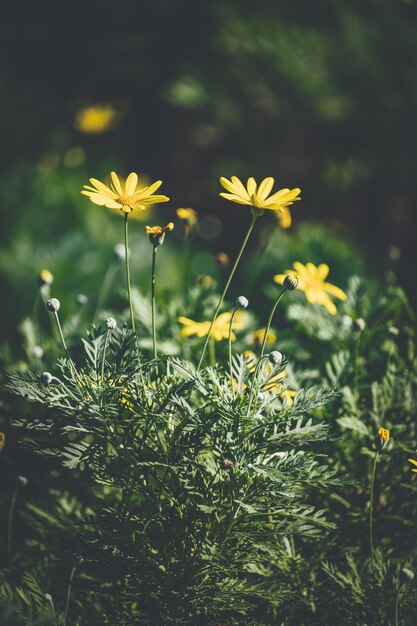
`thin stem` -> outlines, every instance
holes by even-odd
[[[156,265],[156,258],[157,246],[153,245],[152,262],[152,275],[151,279],[152,295],[152,330],[153,352],[153,356],[156,360],[157,356],[156,331],[156,304],[155,287]]]
[[[128,296],[130,312],[131,324],[133,333],[136,332],[134,316],[133,306],[131,292],[130,272],[129,261],[129,257],[128,234],[128,214],[126,211],[125,216],[125,225],[124,229],[125,247],[125,262],[126,276]]]
[[[77,566],[78,565],[74,565],[70,573],[69,581],[67,591],[65,608],[64,619],[64,626],[66,626],[67,622],[68,612],[71,593],[73,580]]]
[[[9,510],[8,521],[8,529],[7,550],[7,554],[10,559],[11,551],[12,526],[12,525],[15,506],[18,492],[18,488],[16,488],[13,494]]]
[[[247,243],[256,221],[258,215],[252,215],[252,219],[248,230],[244,239],[241,247],[235,262],[233,266],[228,279],[225,286],[222,294],[219,300],[211,322],[211,323],[203,348],[197,368],[197,372],[199,370],[202,364],[205,354],[209,340],[211,331],[218,314],[221,306],[226,295],[232,280],[235,272]]]
[[[359,331],[355,347],[355,361],[354,384],[354,394],[356,409],[357,414],[359,415],[359,365],[360,347],[362,331]]]
[[[399,599],[401,587],[400,583],[398,586],[398,587],[395,600],[395,605],[394,622],[394,626],[398,626],[399,622],[398,623],[399,611]]]
[[[210,363],[211,367],[215,367],[216,363],[215,345],[214,340],[215,339],[210,339],[209,346]]]
[[[271,310],[265,330],[264,334],[261,348],[260,357],[261,359],[263,357],[266,343],[273,317],[275,313],[275,311],[280,301],[287,289],[284,286],[284,288],[280,293],[274,305]]]
[[[234,389],[233,377],[232,362],[232,332],[233,322],[236,314],[238,310],[236,307],[233,312],[230,320],[228,338],[228,345],[229,363],[230,377],[232,393],[233,397],[235,396]]]
[[[104,380],[105,360],[108,343],[110,333],[110,329],[107,329],[104,345],[103,352],[102,364],[101,375],[101,384],[104,385]]]
[[[74,363],[71,357],[64,337],[62,329],[57,311],[54,311],[54,314],[61,342],[63,346],[72,370],[78,380],[81,385],[82,381],[78,373]]]
[[[372,472],[371,481],[370,500],[369,523],[369,530],[370,550],[371,558],[373,562],[374,554],[373,528],[373,514],[374,494],[375,478],[376,474],[376,470],[379,454],[379,450],[377,450],[375,455]]]

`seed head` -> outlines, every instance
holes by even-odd
[[[53,377],[51,373],[46,371],[41,374],[40,379],[43,384],[48,385],[52,383]]]
[[[283,282],[283,286],[289,291],[294,290],[297,288],[299,281],[298,275],[296,274],[290,274],[286,275]]]
[[[60,301],[56,298],[51,298],[47,301],[46,305],[48,310],[52,312],[58,312],[60,308]]]
[[[235,303],[235,307],[238,309],[243,309],[243,310],[247,308],[249,303],[248,299],[244,296],[240,296],[236,299]]]
[[[107,329],[110,330],[114,329],[117,327],[117,323],[115,319],[112,317],[110,317],[106,319],[105,324]]]
[[[415,575],[413,571],[407,568],[403,568],[400,570],[399,577],[401,582],[403,583],[407,583],[411,582],[414,578]]]
[[[279,365],[282,362],[283,358],[283,356],[281,352],[277,351],[273,351],[269,354],[268,359],[271,364]]]

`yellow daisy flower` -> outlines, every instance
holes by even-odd
[[[407,460],[413,465],[415,466],[411,468],[411,470],[412,472],[417,473],[417,460],[411,458]]]
[[[73,123],[75,128],[79,131],[88,134],[99,134],[107,132],[111,130],[115,127],[117,119],[117,110],[110,104],[103,104],[99,105],[82,107],[76,112]]]
[[[109,186],[108,186],[96,179],[90,177],[90,182],[92,186],[85,185],[81,193],[89,197],[93,203],[113,209],[119,209],[124,213],[129,213],[135,210],[144,210],[147,206],[161,202],[165,202],[170,199],[163,195],[154,195],[154,193],[161,185],[163,181],[157,181],[149,186],[143,188],[139,188],[138,183],[138,176],[135,172],[130,173],[123,186],[118,176],[113,170],[110,175],[111,179]]]
[[[221,196],[233,202],[258,208],[262,211],[266,209],[277,211],[289,206],[296,201],[301,199],[299,195],[301,191],[299,188],[290,189],[286,188],[280,190],[272,195],[269,195],[274,184],[274,178],[270,177],[265,178],[258,186],[254,178],[250,177],[247,182],[246,188],[240,180],[236,176],[232,176],[230,181],[224,177],[219,178],[221,185],[226,189],[228,193],[220,193]]]
[[[174,228],[174,222],[169,222],[165,227],[157,226],[145,226],[145,233],[148,235],[150,243],[154,246],[158,246],[162,244],[164,240],[166,232],[171,232]]]
[[[259,344],[259,347],[262,343],[263,339],[266,328],[262,328],[258,329],[257,330],[253,332],[251,336],[252,340],[255,344]],[[266,344],[270,345],[275,343],[277,339],[277,336],[275,332],[269,329],[266,340]]]
[[[185,224],[186,236],[190,235],[193,231],[197,223],[198,215],[197,211],[191,208],[178,208],[176,211],[177,217],[182,220],[187,224]]]
[[[181,331],[181,337],[187,337],[193,335],[200,337],[208,336],[207,335],[210,329],[211,322],[207,321],[201,322],[197,322],[189,318],[181,316],[177,320],[185,326]],[[210,337],[217,341],[228,338],[230,321],[231,320],[232,312],[224,312],[217,317],[210,332]],[[234,319],[233,327],[239,331],[242,327],[242,315],[237,312]],[[232,341],[237,340],[235,335],[232,331],[231,336]]]
[[[293,265],[299,280],[297,288],[304,292],[309,303],[322,304],[331,315],[335,315],[337,310],[335,305],[328,295],[328,293],[337,298],[343,301],[347,298],[346,294],[339,288],[325,281],[329,273],[329,266],[325,263],[316,266],[310,262],[305,265],[297,261]],[[283,274],[278,274],[274,276],[274,281],[281,285],[283,285],[286,276],[294,270],[288,270]]]

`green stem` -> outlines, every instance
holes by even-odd
[[[234,389],[233,375],[232,364],[232,332],[233,322],[236,314],[238,310],[239,309],[235,308],[232,314],[229,326],[228,341],[229,368],[230,372],[230,377],[232,393],[233,397],[235,396]]]
[[[241,247],[237,257],[218,303],[212,319],[210,327],[208,332],[206,338],[197,368],[197,372],[199,370],[202,364],[205,354],[209,340],[211,331],[218,314],[221,306],[226,295],[232,280],[235,272],[247,243],[256,221],[258,215],[252,215],[252,219],[248,230],[244,239]]]
[[[107,329],[104,346],[103,351],[102,367],[101,372],[101,384],[104,385],[104,376],[105,364],[105,360],[108,343],[110,333],[110,329]]]
[[[64,337],[62,329],[57,311],[54,311],[54,314],[61,342],[63,346],[69,362],[71,368],[75,376],[78,380],[81,385],[82,381],[78,373],[74,363],[71,357]]]
[[[18,492],[18,489],[15,489],[12,498],[9,510],[8,521],[8,529],[7,550],[7,554],[10,559],[11,551],[12,526],[12,525],[15,506]]]
[[[266,343],[270,328],[275,311],[280,301],[287,289],[284,286],[284,288],[280,293],[274,305],[271,310],[265,330],[262,343],[260,355],[260,359],[263,357]]]
[[[371,480],[370,501],[369,524],[370,555],[373,562],[374,554],[373,528],[373,514],[374,494],[375,478],[376,474],[376,470],[379,454],[379,450],[377,450],[375,455],[372,472]]]
[[[359,415],[359,365],[360,347],[362,331],[359,331],[358,336],[356,343],[355,350],[355,362],[354,385],[354,395],[357,415]]]
[[[77,566],[78,565],[74,565],[70,573],[69,581],[67,591],[65,608],[64,619],[64,626],[66,626],[67,622],[69,606],[70,599],[72,588],[72,586],[73,580]]]
[[[215,347],[214,339],[211,339],[209,343],[209,347],[210,363],[211,367],[213,367],[214,368],[216,364],[216,360]]]
[[[125,225],[124,229],[125,247],[125,262],[126,276],[128,296],[130,312],[131,324],[133,333],[136,333],[133,306],[131,292],[130,272],[129,261],[128,231],[128,214],[126,211],[125,216]]]
[[[156,330],[156,305],[155,286],[156,264],[156,258],[157,246],[153,246],[152,261],[152,277],[151,281],[152,295],[152,330],[153,352],[153,356],[155,360],[157,357]]]

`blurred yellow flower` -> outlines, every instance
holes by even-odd
[[[110,104],[99,105],[82,107],[76,112],[73,123],[75,128],[79,131],[88,134],[99,134],[107,132],[114,128],[117,118],[117,110]]]
[[[233,202],[240,204],[248,205],[262,210],[267,209],[277,211],[292,204],[296,201],[301,199],[299,195],[301,191],[298,187],[291,190],[287,188],[282,189],[272,195],[269,196],[274,184],[274,178],[270,177],[264,179],[258,186],[254,178],[250,177],[247,182],[246,188],[240,180],[236,176],[232,176],[230,181],[224,177],[219,178],[221,185],[226,189],[228,193],[220,193],[221,196]]]
[[[282,400],[288,399],[287,400],[287,406],[292,406],[294,403],[294,398],[297,394],[297,391],[288,389],[287,389],[281,393],[280,396]]]
[[[47,269],[44,269],[40,271],[38,278],[39,283],[41,286],[46,285],[51,285],[53,282],[54,278],[52,273]]]
[[[198,219],[198,215],[197,211],[191,208],[178,208],[176,212],[178,218],[186,222],[185,228],[187,236],[191,234],[195,227],[197,223]]]
[[[257,359],[255,352],[251,350],[246,350],[242,353],[244,357],[247,362],[247,367],[251,373],[255,371],[256,367]]]
[[[163,195],[153,195],[156,190],[161,186],[162,181],[157,181],[149,186],[142,188],[138,187],[138,176],[135,172],[130,173],[123,186],[116,173],[112,170],[109,187],[95,178],[90,178],[90,182],[92,186],[84,185],[81,193],[89,197],[93,203],[113,209],[119,209],[124,213],[129,213],[135,210],[144,210],[147,206],[161,202],[165,202],[170,199]]]
[[[257,344],[261,345],[263,340],[264,334],[266,329],[265,327],[263,328],[257,329],[257,330],[253,332],[251,336],[254,343]],[[275,343],[277,339],[277,336],[275,332],[269,329],[266,340],[266,344],[270,345]]]
[[[1,452],[5,444],[6,438],[4,432],[0,431],[0,452]]]
[[[306,298],[310,303],[323,305],[331,315],[335,315],[337,310],[335,305],[328,295],[328,293],[337,298],[343,301],[347,298],[346,294],[339,288],[329,283],[325,282],[329,272],[329,267],[326,263],[316,266],[310,262],[305,265],[296,261],[293,265],[299,280],[298,285],[298,289],[305,292]],[[278,274],[274,276],[274,281],[283,286],[285,278],[293,270],[288,270],[283,274]]]
[[[383,427],[380,427],[378,431],[378,435],[381,443],[382,445],[386,445],[389,442],[390,438],[390,430]]]
[[[216,259],[219,265],[223,267],[227,267],[230,263],[230,260],[228,254],[225,252],[220,252],[216,255]]]
[[[282,207],[277,211],[275,212],[281,228],[286,229],[290,228],[292,223],[292,216],[289,208],[287,207]]]
[[[416,466],[412,468],[411,469],[412,472],[417,473],[417,460],[411,458],[407,460],[412,464],[412,465]]]
[[[211,323],[210,321],[198,322],[182,316],[177,319],[184,327],[181,331],[181,336],[184,337],[195,335],[199,337],[207,336]],[[213,325],[210,335],[211,338],[217,341],[228,338],[230,321],[231,320],[232,312],[224,312],[217,317]],[[237,312],[234,318],[233,326],[236,330],[240,330],[243,326],[241,313]],[[235,335],[232,331],[231,336],[232,341],[237,340]]]

